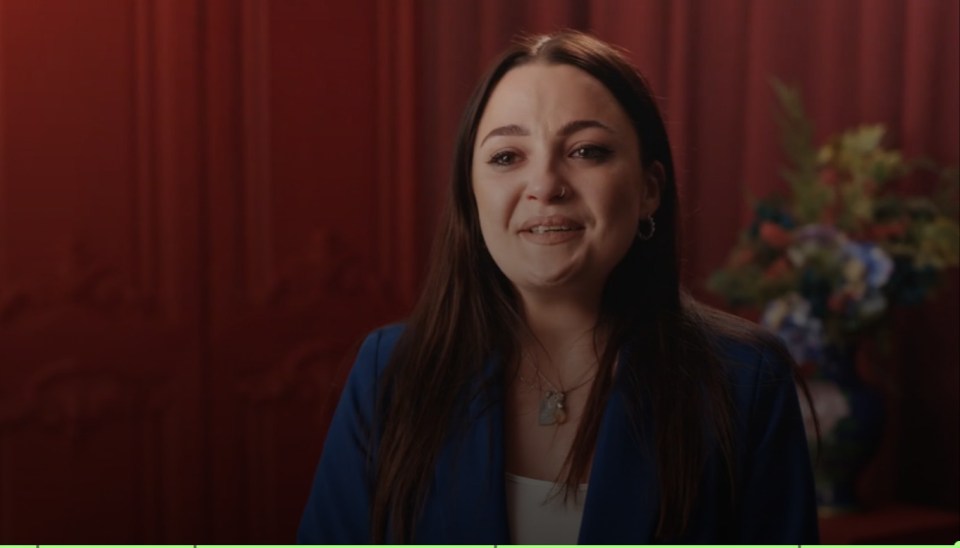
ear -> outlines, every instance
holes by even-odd
[[[654,214],[659,207],[660,201],[661,189],[665,182],[665,170],[663,166],[659,161],[655,161],[649,167],[644,169],[642,195],[640,205],[640,214],[643,219]]]

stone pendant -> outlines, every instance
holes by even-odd
[[[565,393],[556,391],[547,391],[542,398],[540,403],[538,424],[542,426],[547,426],[566,423],[567,415],[565,405]]]

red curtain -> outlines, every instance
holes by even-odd
[[[686,218],[686,283],[701,297],[703,279],[720,264],[749,215],[743,195],[778,189],[780,157],[769,78],[776,76],[801,88],[820,137],[859,122],[886,122],[893,146],[955,166],[960,159],[957,0],[352,0],[348,2],[269,0],[0,0],[0,543],[274,543],[292,540],[341,382],[363,333],[406,314],[415,296],[447,180],[456,124],[468,95],[485,67],[514,35],[569,27],[588,30],[629,50],[662,99],[674,145]],[[872,477],[874,500],[893,498],[957,506],[960,419],[957,280],[932,304],[901,314],[898,371],[885,459]]]
[[[778,176],[783,160],[774,114],[776,106],[770,80],[775,77],[799,88],[819,139],[859,123],[885,123],[888,128],[888,145],[902,149],[909,156],[925,155],[943,164],[958,165],[960,156],[960,4],[952,0],[919,1],[749,0],[696,1],[688,0],[562,0],[455,2],[428,0],[419,4],[420,124],[417,133],[421,175],[426,186],[421,201],[425,210],[435,211],[446,189],[453,138],[461,108],[480,74],[517,33],[542,33],[564,28],[587,30],[626,49],[661,99],[672,140],[682,197],[685,244],[685,282],[700,298],[717,303],[702,287],[707,276],[722,263],[750,214],[744,194],[763,195],[786,185]],[[939,302],[900,315],[898,339],[900,356],[911,358],[895,374],[899,391],[890,397],[896,413],[890,422],[903,432],[886,441],[886,462],[876,474],[897,473],[867,490],[879,497],[906,496],[958,503],[958,398],[958,294],[955,280],[940,293]],[[420,241],[428,241],[432,226],[429,220],[419,227]]]

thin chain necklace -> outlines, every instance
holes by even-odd
[[[539,408],[538,423],[541,426],[563,425],[568,417],[565,403],[568,395],[578,389],[584,386],[594,379],[596,375],[591,375],[575,386],[566,390],[556,387],[541,371],[537,364],[533,363],[534,368],[539,378],[551,388],[543,393],[542,385],[535,386],[524,379],[523,374],[518,372],[519,379],[527,386],[542,392]]]

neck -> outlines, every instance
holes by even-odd
[[[599,299],[589,299],[553,294],[521,294],[523,313],[530,335],[521,339],[522,361],[532,361],[552,381],[568,387],[589,375],[591,370],[596,366],[604,341],[602,337],[597,338],[596,328],[599,317]]]

